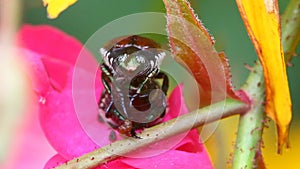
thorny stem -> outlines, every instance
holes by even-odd
[[[285,57],[288,64],[294,55],[295,57],[296,55],[295,51],[298,45],[300,38],[300,0],[291,0],[282,16],[282,21],[281,19],[282,26],[282,30],[284,30],[282,33],[282,43],[285,54]]]
[[[239,123],[238,133],[235,147],[234,156],[232,164],[234,169],[249,168],[257,168],[257,156],[261,155],[260,146],[262,137],[262,133],[264,121],[264,105],[263,105],[265,89],[263,83],[263,74],[262,69],[260,64],[256,64],[253,68],[248,78],[246,84],[242,87],[245,91],[252,99],[252,105],[250,111],[245,114],[241,115]],[[286,10],[282,19],[283,26],[282,27],[282,42],[285,53],[288,55],[287,58],[288,62],[291,58],[293,56],[288,54],[294,53],[294,52],[299,42],[300,30],[300,21],[299,16],[300,4],[300,0],[291,0]]]
[[[232,169],[250,168],[255,168],[255,154],[259,153],[262,133],[263,128],[264,110],[264,104],[263,106],[264,98],[264,93],[265,89],[263,84],[264,78],[262,69],[261,65],[257,62],[255,66],[253,67],[249,76],[246,82],[243,87],[242,87],[252,100],[251,99],[252,105],[250,111],[246,113],[241,115],[239,123],[238,132],[235,148]]]
[[[139,135],[137,135],[143,139],[127,138],[123,139],[110,144],[94,151],[72,160],[56,168],[57,169],[72,168],[76,169],[91,168],[109,161],[137,150],[137,149],[142,148],[154,143],[171,137],[190,130],[191,128],[195,128],[200,126],[206,123],[212,122],[220,119],[220,117],[224,118],[246,112],[249,108],[247,104],[236,100],[231,99],[227,99],[198,110],[178,117],[150,128],[146,129]]]

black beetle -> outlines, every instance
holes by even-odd
[[[100,115],[101,119],[106,121],[109,125],[120,133],[131,137],[140,138],[136,135],[136,131],[145,128],[150,127],[160,122],[165,114],[167,106],[166,96],[169,85],[169,81],[167,76],[165,73],[161,72],[159,67],[165,55],[165,54],[157,43],[150,39],[140,36],[134,35],[132,36],[118,38],[113,40],[100,49],[103,60],[103,62],[100,66],[102,73],[102,82],[105,88],[99,101]],[[161,83],[157,82],[161,79]]]

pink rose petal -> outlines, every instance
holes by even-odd
[[[10,151],[10,155],[4,165],[6,166],[0,166],[0,168],[11,169],[38,169],[42,167],[46,162],[55,152],[53,148],[49,144],[45,138],[38,121],[38,108],[37,103],[39,102],[38,98],[32,97],[28,97],[33,100],[28,101],[34,105],[28,104],[28,110],[24,110],[22,117],[22,122],[19,127],[17,131],[16,136],[12,141],[12,148]],[[35,93],[39,93],[41,95],[45,95],[50,88],[49,81],[42,63],[40,59],[41,55],[25,49],[20,49],[18,52],[22,59],[26,64],[27,68],[30,69],[28,73],[28,81],[32,82],[32,86]]]
[[[74,157],[93,150],[98,147],[85,133],[82,129],[78,121],[76,111],[75,113],[72,92],[72,80],[75,62],[80,55],[85,61],[77,64],[78,69],[88,69],[92,63],[97,66],[97,63],[88,52],[82,49],[82,45],[75,39],[52,27],[46,26],[31,26],[27,25],[22,28],[19,34],[19,40],[23,47],[31,49],[44,55],[44,57],[40,57],[32,58],[38,63],[33,71],[35,75],[45,78],[45,79],[37,78],[38,83],[41,83],[40,88],[43,87],[42,92],[37,92],[40,102],[40,118],[42,127],[49,141],[56,150],[62,154],[65,158],[70,159]],[[82,87],[80,88],[82,92],[93,90],[94,84],[93,80],[93,87],[88,89],[84,87],[84,83],[80,83]],[[97,104],[94,104],[94,110],[96,116]],[[98,90],[97,96],[100,96],[100,91]],[[91,107],[85,107],[87,111]],[[81,76],[85,77],[87,74]],[[49,86],[46,88],[43,86]]]
[[[67,160],[60,155],[58,154],[55,155],[49,159],[47,163],[45,164],[44,169],[51,169],[62,164],[66,162]]]
[[[48,140],[51,144],[57,151],[62,156],[67,159],[71,159],[98,148],[98,145],[94,143],[82,128],[78,120],[77,115],[74,108],[73,98],[71,86],[72,86],[71,78],[69,78],[68,82],[65,88],[62,92],[58,92],[54,90],[50,91],[46,99],[45,104],[41,105],[40,116],[40,122]],[[91,107],[91,104],[87,104],[86,111],[93,111],[95,115],[95,119],[97,119],[97,105],[95,102],[94,107]],[[99,133],[107,127],[103,124],[103,128],[97,128]],[[88,90],[93,90],[92,88]]]
[[[53,89],[49,91],[47,97],[44,98],[45,102],[41,104],[40,117],[41,124],[48,140],[58,153],[68,160],[93,150],[99,147],[110,143],[108,135],[111,129],[104,124],[99,122],[97,117],[98,109],[97,100],[99,99],[102,88],[99,72],[93,72],[94,69],[89,70],[85,63],[79,63],[75,70],[71,66],[68,73],[66,73],[67,77],[67,84],[61,92]],[[90,63],[93,58],[89,58],[91,55],[84,55],[84,61],[88,61],[89,67],[94,67],[98,68],[97,62],[94,60],[93,65]],[[96,143],[85,131],[87,128],[92,129],[93,135],[98,137],[101,141]],[[56,67],[61,67],[60,62],[56,62],[51,66]],[[95,76],[97,88],[96,93],[94,89],[95,81]],[[81,126],[86,123],[88,125]],[[96,94],[97,98],[94,98]]]
[[[168,99],[168,112],[165,117],[163,121],[167,121],[171,119],[175,118],[180,115],[182,115],[188,113],[188,110],[185,104],[184,98],[182,97],[183,95],[183,85],[181,84],[174,88]]]
[[[37,169],[41,168],[46,162],[55,152],[53,148],[49,144],[45,138],[43,133],[39,125],[38,118],[38,111],[31,111],[28,115],[25,123],[23,125],[21,130],[20,128],[18,135],[15,139],[12,145],[13,147],[12,155],[9,160],[6,166],[3,167],[6,169]]]
[[[46,56],[46,57],[41,58],[42,61],[46,71],[47,71],[47,76],[51,77],[50,78],[50,82],[53,88],[54,88],[60,91],[65,87],[67,79],[68,79],[68,75],[69,69],[74,66],[72,66],[66,62],[64,63],[63,61],[51,58],[50,58]]]
[[[183,151],[174,150],[170,150],[165,153],[157,156],[146,158],[141,159],[127,158],[122,159],[123,162],[135,168],[151,169],[155,168],[162,169],[181,169],[185,168],[194,169],[211,169],[213,168],[211,164],[211,162],[206,152],[200,153],[191,153]]]
[[[49,90],[50,86],[50,82],[48,77],[47,72],[41,60],[42,56],[36,52],[25,49],[20,49],[19,52],[20,56],[23,56],[24,62],[25,60],[28,64],[28,67],[31,68],[30,71],[30,79],[33,85],[33,91],[37,93],[42,96],[45,96]]]
[[[113,161],[112,161],[106,164],[96,167],[96,169],[132,169],[136,167],[134,167],[129,165],[118,159]]]
[[[36,26],[30,25],[24,25],[19,33],[18,40],[24,48],[34,51],[42,55],[58,59],[56,60],[61,60],[70,64],[74,65],[78,56],[82,49],[82,44],[77,40],[71,36],[66,34],[57,28],[46,25],[40,25]]]
[[[78,40],[53,27],[45,25],[38,26],[28,25],[23,26],[18,35],[18,40],[21,46],[34,52],[38,53],[43,56],[42,61],[48,75],[51,80],[52,85],[60,89],[64,87],[67,79],[66,74],[70,67],[66,66],[67,65],[74,66],[77,59],[79,55],[90,55],[86,62],[90,63],[91,54],[87,50],[83,49],[83,46]],[[60,62],[59,64],[55,64],[55,62]]]

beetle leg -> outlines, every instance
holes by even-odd
[[[162,90],[165,94],[166,96],[169,86],[169,80],[166,74],[161,72],[156,76],[156,78],[163,79]]]
[[[106,123],[108,124],[114,129],[118,129],[119,126],[118,126],[113,123],[109,121]]]
[[[102,64],[101,66],[102,74],[102,83],[104,87],[109,94],[111,93],[111,86],[108,84],[112,83],[112,81],[111,76],[112,76],[108,69],[107,69],[105,65]]]
[[[105,91],[103,91],[100,99],[99,100],[98,104],[98,108],[102,110],[99,111],[98,117],[98,120],[101,122],[105,122],[105,119],[104,119],[107,113],[106,110],[108,106],[108,104],[110,101],[108,97],[109,97],[107,92]]]
[[[137,139],[143,139],[135,134],[138,134],[135,132],[136,131],[132,129],[130,133],[130,136]]]
[[[107,113],[106,116],[108,113],[108,111],[109,113],[111,109],[113,104],[113,103],[112,99],[109,104],[106,108],[105,111]]]
[[[144,81],[140,84],[137,90],[137,94],[141,94],[140,93],[142,89],[145,84],[149,79],[147,76]]]
[[[129,137],[133,137],[136,138],[141,139],[141,137],[137,136],[135,130],[133,122],[127,119],[125,119],[123,124],[118,127],[118,129],[119,133],[124,134]]]
[[[127,119],[125,119],[122,125],[121,124],[118,128],[119,133],[124,134],[130,137],[131,135],[131,134],[133,127],[132,121],[131,121]]]
[[[103,100],[105,97],[105,91],[103,91],[101,95],[100,100],[98,102],[98,107],[103,110],[105,106],[105,100]]]

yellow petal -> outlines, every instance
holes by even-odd
[[[60,13],[73,4],[78,0],[43,0],[44,6],[47,6],[48,17],[51,19],[57,18]]]
[[[266,114],[276,122],[277,126],[279,152],[285,143],[286,145],[288,141],[288,132],[292,114],[291,111],[291,101],[288,83],[287,79],[285,62],[282,47],[281,40],[280,19],[278,7],[278,2],[275,0],[236,0],[238,7],[247,29],[249,35],[254,45],[260,61],[263,67],[266,89]]]

